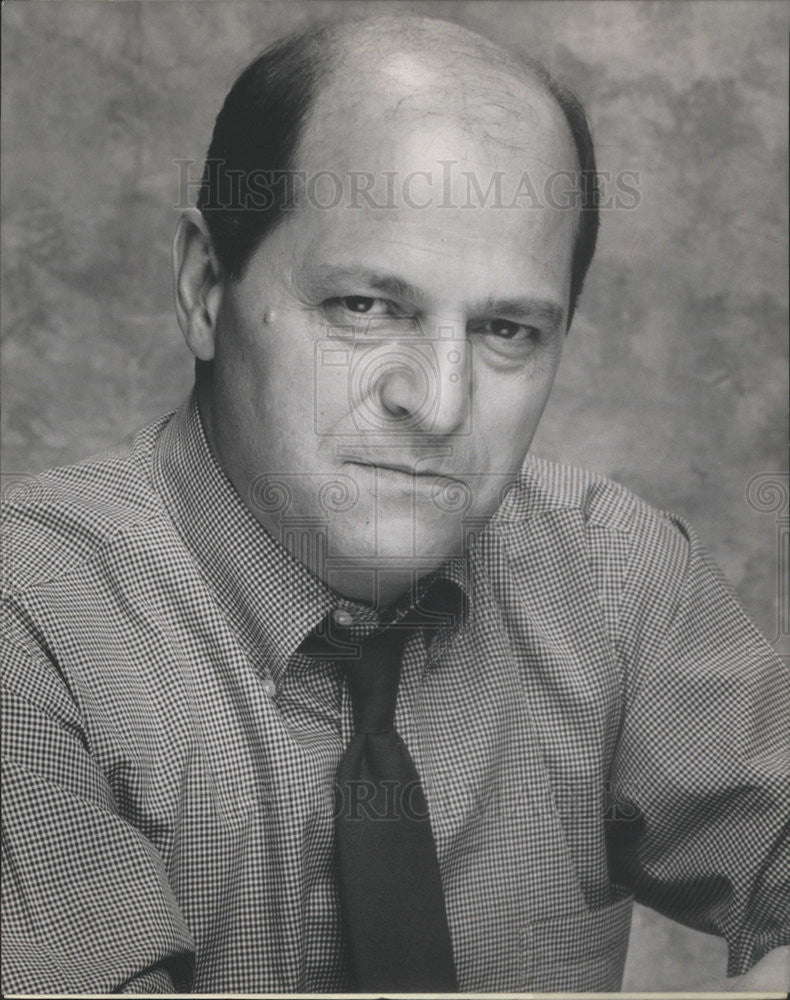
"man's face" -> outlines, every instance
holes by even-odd
[[[298,207],[261,243],[243,279],[226,287],[220,313],[210,405],[213,441],[223,465],[251,512],[295,555],[342,594],[377,603],[390,603],[418,577],[460,552],[498,506],[505,486],[518,474],[545,405],[562,352],[576,212],[546,206],[543,191],[552,172],[576,170],[573,145],[561,112],[536,89],[525,115],[507,122],[507,143],[446,114],[429,114],[414,100],[392,115],[378,114],[362,100],[353,112],[319,108],[303,141],[302,164],[309,178],[327,170],[303,193]],[[543,207],[524,197],[508,207],[525,172]],[[371,181],[352,181],[354,172],[375,178],[369,199],[358,194]],[[483,196],[498,171],[503,197]]]

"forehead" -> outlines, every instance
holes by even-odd
[[[566,294],[577,214],[572,205],[557,203],[576,171],[576,151],[564,115],[543,85],[487,59],[454,52],[452,60],[421,58],[406,50],[377,59],[359,58],[352,71],[335,72],[317,96],[304,128],[295,163],[305,179],[298,205],[285,227],[304,267],[367,261],[371,269],[397,273],[413,283],[451,293],[462,282],[478,295],[528,291],[558,298]]]
[[[347,169],[384,171],[400,164],[404,158],[429,161],[452,155],[474,159],[502,159],[504,168],[513,171],[530,168],[536,176],[542,170],[573,169],[576,159],[573,141],[563,113],[544,85],[529,70],[516,71],[512,65],[493,59],[497,47],[449,46],[436,39],[436,53],[405,48],[384,54],[363,46],[353,62],[348,44],[339,50],[352,65],[330,71],[309,112],[297,156],[300,166],[315,170],[333,164]]]

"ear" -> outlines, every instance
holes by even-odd
[[[204,218],[197,208],[184,210],[179,220],[172,244],[172,262],[177,318],[186,341],[195,358],[201,361],[213,360],[218,316],[224,289],[224,276],[216,257]]]

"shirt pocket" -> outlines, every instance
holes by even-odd
[[[628,945],[634,896],[622,890],[617,890],[613,901],[599,909],[572,913],[529,923],[524,928],[524,989],[540,991],[588,991],[607,992],[620,990]]]

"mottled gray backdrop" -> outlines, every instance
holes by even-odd
[[[279,34],[318,18],[396,7],[450,18],[540,56],[584,98],[592,120],[600,170],[639,172],[639,205],[604,212],[599,248],[534,451],[601,471],[694,523],[758,624],[772,639],[787,640],[777,614],[781,497],[769,475],[785,467],[787,369],[786,180],[787,5],[780,2],[435,2],[423,3],[289,2],[10,2],[3,6],[2,78],[3,464],[5,479],[89,455],[175,405],[191,385],[192,367],[173,315],[168,252],[179,198],[177,159],[202,160],[222,97],[245,62]],[[680,927],[637,907],[626,989],[714,989],[724,987],[724,942]],[[757,980],[765,988],[779,985],[786,962],[772,961]]]

